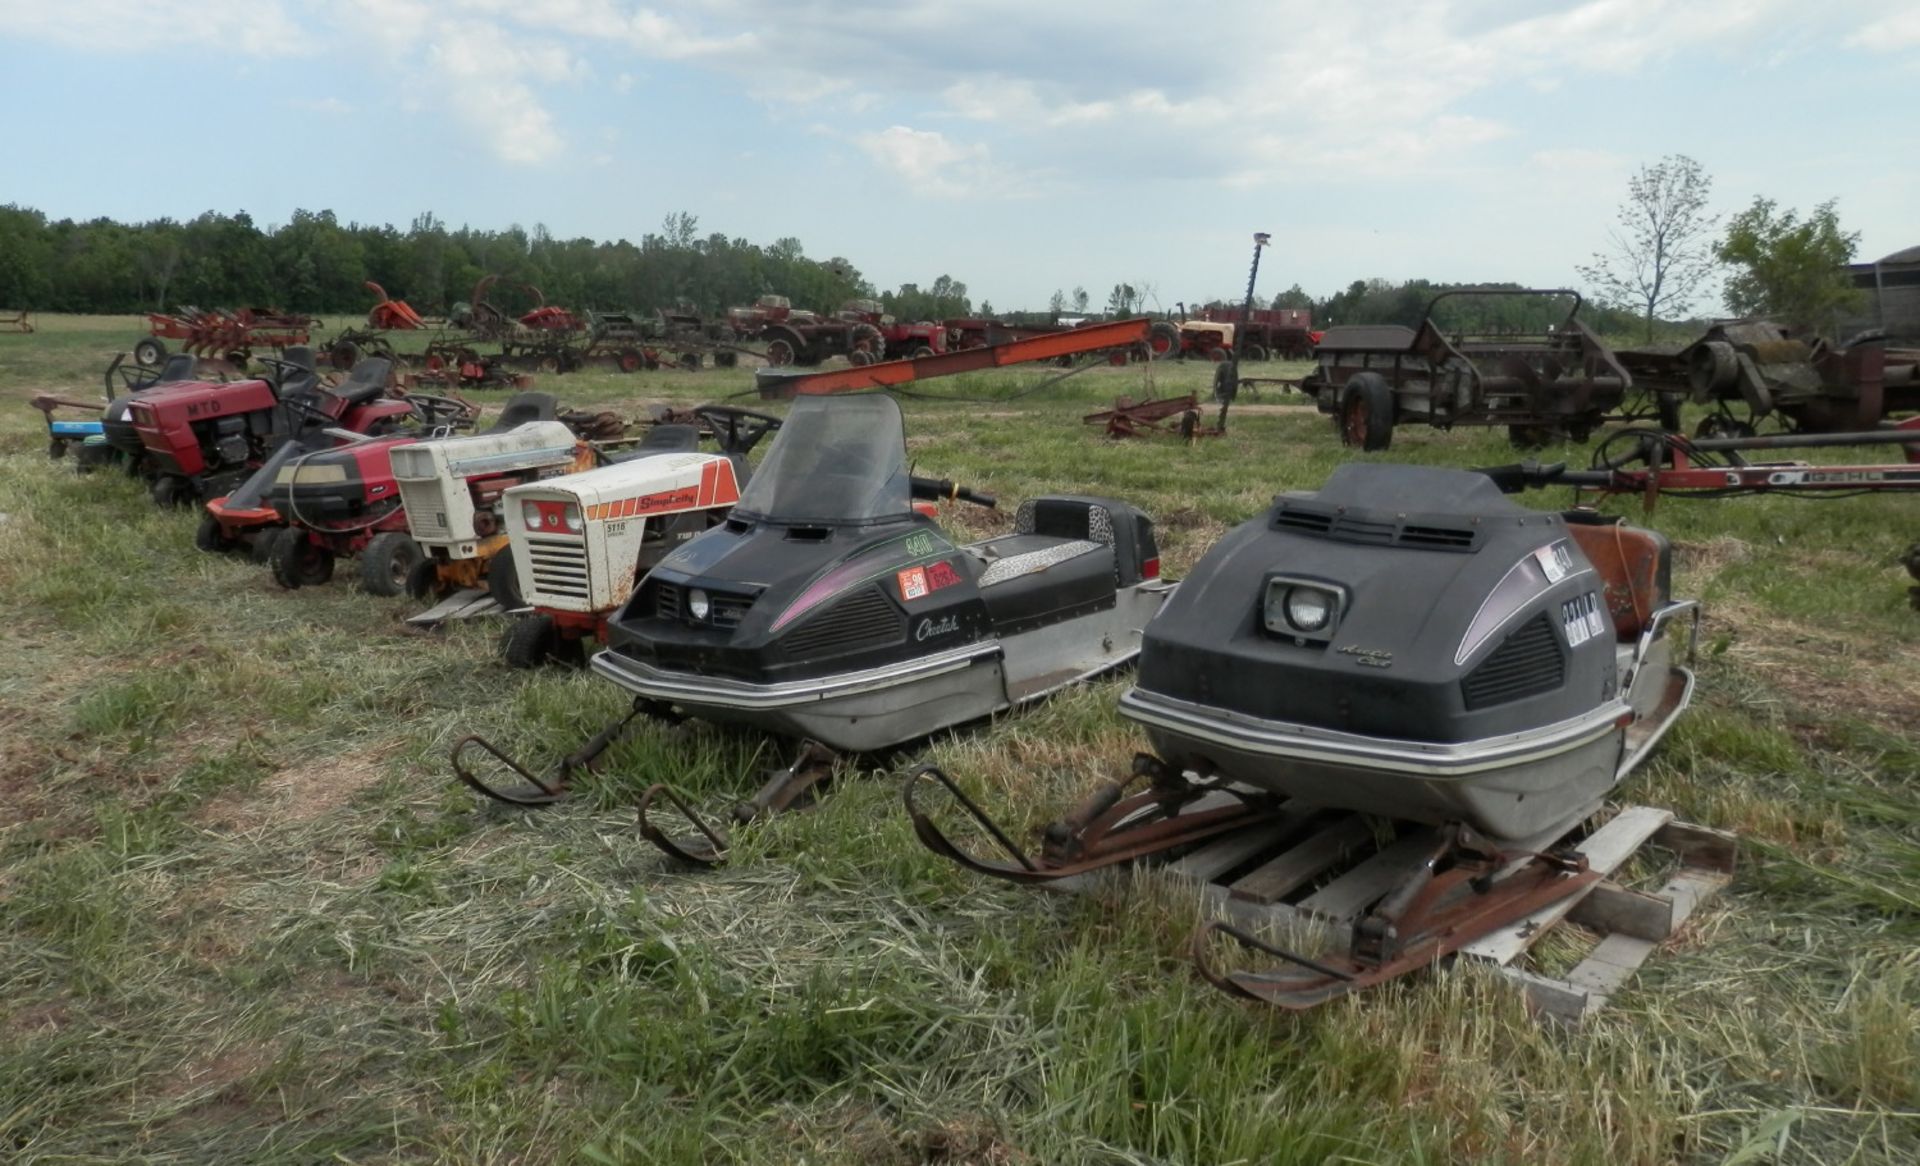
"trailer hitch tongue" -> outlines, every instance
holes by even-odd
[[[574,772],[592,769],[606,750],[622,736],[638,716],[655,713],[653,707],[645,700],[637,700],[628,712],[593,735],[581,747],[560,760],[550,778],[538,777],[479,734],[463,737],[451,750],[450,761],[456,775],[463,783],[489,798],[508,804],[526,807],[548,806],[563,797]],[[478,748],[491,756],[520,778],[524,785],[518,788],[499,788],[483,779],[466,764],[465,756],[469,748]]]

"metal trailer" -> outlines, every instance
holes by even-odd
[[[1332,416],[1344,444],[1372,451],[1388,449],[1395,425],[1421,422],[1439,428],[1506,425],[1516,445],[1538,447],[1564,435],[1581,442],[1626,404],[1634,379],[1607,345],[1577,318],[1582,297],[1569,289],[1464,289],[1440,293],[1429,302],[1417,329],[1396,325],[1337,326],[1327,329],[1316,349],[1317,366],[1299,387],[1315,397],[1320,411]],[[1435,321],[1435,309],[1448,299],[1498,296],[1566,297],[1573,303],[1564,319],[1543,332],[1448,330]]]

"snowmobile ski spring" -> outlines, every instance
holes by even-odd
[[[729,835],[724,829],[710,826],[675,789],[664,783],[656,783],[645,791],[638,806],[638,828],[643,838],[671,857],[691,865],[706,867],[718,866],[725,861],[730,844]],[[697,833],[678,837],[667,834],[652,823],[650,812],[657,797],[663,798],[693,826]]]
[[[476,734],[464,737],[452,747],[450,760],[455,773],[463,783],[491,799],[516,806],[537,807],[552,804],[563,797],[574,771],[591,768],[611,745],[621,737],[636,718],[643,715],[659,715],[651,702],[637,700],[627,713],[592,736],[578,749],[560,760],[550,780],[538,777],[483,737]],[[464,763],[463,756],[469,747],[476,747],[491,755],[527,783],[520,789],[499,789],[483,780]]]

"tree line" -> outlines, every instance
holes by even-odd
[[[317,314],[362,315],[374,300],[364,285],[370,280],[427,315],[444,315],[468,299],[478,281],[492,273],[502,278],[488,298],[515,313],[533,306],[532,286],[549,302],[573,308],[646,311],[684,305],[711,316],[769,293],[788,296],[797,307],[831,311],[852,297],[878,299],[895,315],[910,319],[969,314],[974,309],[964,283],[943,274],[924,288],[911,282],[891,292],[880,292],[844,257],[813,260],[791,236],[762,245],[716,232],[701,234],[696,215],[678,212],[638,242],[555,238],[542,226],[491,231],[449,227],[429,212],[416,217],[407,229],[340,222],[332,211],[296,210],[287,224],[265,230],[244,212],[125,224],[108,219],[54,221],[35,209],[0,205],[0,308],[103,314],[170,310],[184,304],[208,308],[264,305]]]

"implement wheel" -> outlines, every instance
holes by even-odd
[[[133,356],[138,365],[150,368],[159,366],[167,356],[166,345],[157,337],[148,337],[140,340],[133,346]]]
[[[232,550],[235,544],[233,539],[228,538],[213,513],[203,513],[195,534],[195,545],[197,549],[209,553],[220,553]]]
[[[407,533],[396,531],[378,533],[371,538],[359,557],[359,578],[361,589],[376,596],[392,597],[404,594],[411,571],[425,558],[422,548]]]
[[[1395,416],[1395,403],[1392,390],[1383,377],[1375,373],[1360,373],[1351,378],[1341,389],[1337,421],[1343,445],[1371,452],[1385,450],[1390,446]]]

